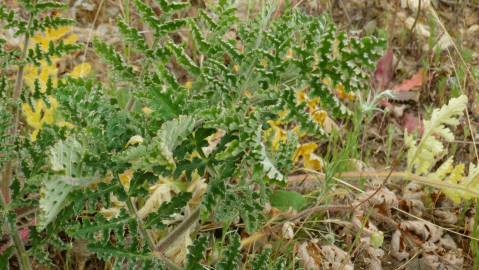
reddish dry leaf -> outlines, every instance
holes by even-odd
[[[417,117],[411,113],[405,113],[403,119],[403,125],[404,129],[406,129],[408,133],[412,133],[417,130],[420,134],[422,134],[424,129],[422,121]]]
[[[424,71],[425,70],[421,69],[409,79],[404,81],[397,85],[393,87],[393,90],[398,91],[409,91],[414,90],[420,87],[424,82]]]
[[[394,74],[393,59],[393,53],[392,48],[389,48],[385,55],[380,58],[377,63],[375,72],[374,73],[374,85],[377,89],[384,90],[388,86],[392,79]]]

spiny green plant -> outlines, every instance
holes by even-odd
[[[63,80],[48,72],[46,78],[27,77],[28,92],[22,86],[23,76],[20,71],[15,79],[21,84],[13,84],[7,73],[2,73],[2,89],[14,89],[14,95],[3,98],[0,112],[14,116],[0,123],[0,138],[6,138],[16,148],[6,151],[12,163],[1,170],[21,172],[13,181],[11,202],[3,199],[4,223],[10,224],[11,239],[18,238],[14,212],[16,207],[30,207],[38,212],[37,224],[31,224],[28,254],[20,241],[15,243],[24,268],[29,269],[29,259],[52,265],[49,250],[67,251],[76,240],[86,241],[88,250],[117,269],[142,268],[198,269],[203,264],[214,263],[218,269],[234,269],[240,267],[240,237],[229,231],[231,225],[242,221],[248,234],[256,231],[264,223],[262,210],[273,188],[284,186],[297,154],[316,166],[321,162],[312,154],[318,145],[309,145],[307,158],[304,148],[297,147],[301,137],[328,139],[322,123],[327,115],[347,122],[352,113],[350,107],[361,90],[366,88],[371,68],[382,51],[386,41],[373,37],[351,37],[337,30],[329,16],[310,16],[297,9],[287,8],[278,16],[274,3],[265,6],[255,20],[245,21],[238,19],[232,1],[222,0],[188,18],[183,11],[191,7],[186,2],[156,1],[155,8],[140,0],[132,2],[142,22],[153,34],[153,41],[147,41],[140,30],[122,19],[118,19],[118,27],[125,43],[133,48],[141,63],[140,68],[112,45],[98,38],[93,43],[96,52],[111,69],[112,81],[105,86],[86,76],[89,66],[81,66]],[[23,0],[22,5],[29,15],[27,19],[1,5],[0,16],[6,27],[25,37],[23,51],[1,52],[2,64],[34,72],[36,67],[49,71],[55,58],[79,47],[59,40],[40,40],[31,48],[29,39],[40,32],[51,33],[72,22],[58,17],[41,17],[41,12],[64,7],[58,2]],[[208,237],[202,236],[194,239],[196,223],[221,222],[228,240],[217,263],[207,259]],[[128,101],[124,103],[116,94],[126,86]],[[263,253],[253,263],[264,268],[266,259]],[[20,129],[20,106],[28,126]],[[296,126],[295,131],[284,133],[281,127]],[[281,259],[275,265],[275,269],[285,268]],[[16,131],[11,134],[3,132],[12,125]],[[14,104],[20,95],[26,105]],[[179,41],[178,32],[188,39]],[[10,176],[5,181],[7,195]],[[32,194],[41,194],[38,201]]]

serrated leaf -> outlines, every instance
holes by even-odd
[[[88,185],[95,180],[92,178],[75,178],[68,176],[57,176],[53,175],[45,179],[41,191],[41,195],[39,203],[41,211],[40,212],[38,225],[40,229],[44,229],[47,225],[53,221],[61,210],[67,205],[66,199],[69,193],[79,186]]]
[[[157,137],[160,141],[160,148],[163,154],[170,162],[174,164],[173,155],[173,151],[186,137],[188,135],[192,132],[195,126],[195,121],[193,117],[189,116],[179,116],[178,118],[165,122],[160,129],[158,133]]]
[[[234,233],[231,237],[229,237],[230,242],[228,246],[225,249],[222,255],[222,259],[217,263],[216,268],[216,269],[221,270],[229,270],[238,269],[240,265],[239,263],[241,258],[240,247],[241,246],[240,239],[238,234]]]
[[[74,176],[80,172],[74,170],[78,164],[82,155],[82,147],[80,143],[73,137],[69,137],[64,141],[60,141],[50,148],[50,159],[51,169],[57,172],[64,171],[66,175],[70,176]]]
[[[171,199],[171,201],[162,203],[157,211],[148,215],[145,222],[145,227],[161,228],[165,226],[163,222],[168,219],[174,214],[180,212],[182,208],[186,206],[188,202],[191,198],[191,193],[186,192],[182,192]]]
[[[201,236],[195,240],[191,246],[189,246],[188,250],[187,261],[184,269],[187,270],[193,270],[202,269],[201,261],[204,257],[204,253],[206,249],[207,244],[207,240],[208,240],[206,236]]]
[[[268,156],[266,149],[266,147],[262,141],[261,140],[261,131],[260,129],[257,133],[256,138],[256,142],[259,146],[259,154],[258,152],[260,162],[262,166],[263,170],[270,179],[275,180],[281,181],[285,181],[285,177],[276,167],[272,161]]]
[[[149,144],[145,143],[135,147],[131,147],[122,153],[120,159],[128,162],[132,164],[134,169],[140,169],[148,171],[151,171],[154,166],[161,165],[166,166],[173,170],[176,166],[176,163],[174,159],[173,152],[178,145],[180,143],[192,132],[195,126],[195,121],[193,117],[181,115],[177,118],[171,120],[164,123],[163,124],[157,134]]]

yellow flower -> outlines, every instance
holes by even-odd
[[[75,79],[82,78],[86,76],[90,73],[91,69],[91,65],[88,63],[82,63],[82,64],[75,66],[73,70],[69,74],[69,76]]]
[[[314,121],[320,125],[323,126],[325,121],[327,117],[328,116],[326,111],[322,110],[316,110],[318,111],[314,111],[311,116]]]
[[[314,152],[318,147],[319,146],[315,143],[306,143],[298,146],[293,160],[295,163],[299,161],[302,156],[303,160],[303,163],[304,167],[310,169],[318,171],[320,171],[323,166],[323,162],[321,158],[314,153]]]

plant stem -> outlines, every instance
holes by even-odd
[[[463,186],[459,184],[454,184],[445,182],[441,179],[435,179],[427,177],[414,174],[407,171],[377,171],[373,172],[365,171],[351,171],[349,172],[343,172],[335,175],[335,177],[350,179],[357,179],[370,177],[387,178],[393,179],[408,180],[437,188],[450,189],[456,190],[475,197],[479,198],[479,192],[473,190]],[[305,172],[305,174],[292,175],[288,177],[288,184],[292,184],[300,182],[307,180],[321,180],[326,178],[324,174],[317,172],[313,170],[302,168],[301,170]]]
[[[6,164],[2,176],[1,191],[3,196],[4,202],[8,203],[10,199],[9,188],[11,180],[13,173],[13,161],[11,158]],[[23,84],[24,70],[24,64],[19,66],[16,76],[14,90],[11,97],[13,102],[17,102],[21,94]],[[18,127],[20,119],[20,108],[17,104],[15,107],[13,118],[12,128],[10,129],[11,141],[14,143],[18,134]],[[21,61],[25,60],[27,54],[30,37],[29,28],[30,30],[33,20],[33,15],[30,15],[28,22],[27,30],[23,44],[23,48],[21,57]]]
[[[18,230],[16,226],[16,220],[12,220],[9,214],[9,210],[7,206],[10,199],[10,184],[13,173],[13,159],[10,159],[5,165],[2,175],[2,179],[0,197],[1,208],[5,211],[5,222],[7,226],[8,233],[14,244],[21,269],[26,270],[32,270],[29,258]],[[23,85],[24,69],[25,64],[21,64],[18,68],[13,92],[11,97],[13,102],[17,103],[21,95]],[[20,107],[16,104],[15,106],[12,126],[10,130],[10,140],[14,143],[18,134],[18,127],[20,119]],[[28,49],[28,45],[30,40],[30,29],[33,22],[33,16],[31,13],[29,16],[27,29],[23,44],[22,54],[20,60],[24,61],[26,57]]]
[[[143,238],[146,242],[149,248],[152,252],[155,251],[155,245],[153,240],[148,232],[145,228],[142,219],[139,217],[130,197],[128,196],[126,201],[126,205],[129,212],[131,216],[135,218],[137,222],[139,230]],[[154,252],[154,255],[158,256],[163,263],[170,269],[175,270],[181,270],[181,267],[178,266],[160,252]],[[122,186],[126,194],[127,192],[120,180],[117,172],[115,172],[114,177],[118,183]]]
[[[200,211],[200,206],[199,206],[187,217],[170,233],[159,242],[154,251],[161,252],[174,242],[179,237],[198,220]]]
[[[2,193],[0,193],[0,201],[2,210],[5,212],[5,222],[7,225],[8,234],[9,234],[14,243],[18,259],[20,265],[22,270],[32,270],[28,255],[23,244],[23,242],[16,227],[16,221],[11,219],[6,205],[5,199]]]

